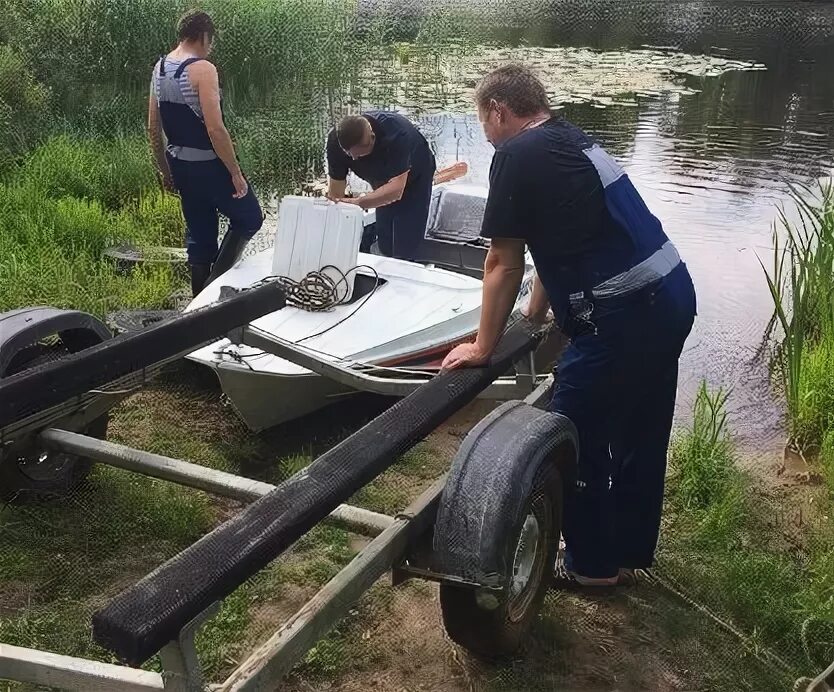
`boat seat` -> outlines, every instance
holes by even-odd
[[[438,240],[487,246],[489,242],[479,236],[487,199],[486,191],[479,187],[457,184],[448,186],[440,185],[433,188],[425,237],[429,240]]]

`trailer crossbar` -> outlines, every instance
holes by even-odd
[[[39,439],[48,448],[74,454],[116,467],[187,486],[244,502],[252,502],[274,490],[274,485],[172,458],[135,449],[122,445],[59,429],[49,429],[40,434]],[[328,521],[365,535],[377,536],[391,525],[394,519],[386,515],[350,505],[342,504],[327,517]]]

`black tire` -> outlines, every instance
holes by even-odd
[[[488,659],[510,656],[522,646],[539,611],[551,581],[561,530],[562,500],[562,481],[558,466],[545,461],[538,469],[518,522],[504,548],[507,556],[507,565],[514,565],[503,586],[508,596],[490,604],[479,604],[478,591],[474,588],[444,583],[440,585],[440,602],[445,629],[452,640],[475,655]],[[538,533],[529,578],[522,590],[514,592],[512,583],[522,561],[516,559],[522,546],[522,535],[531,515],[535,517]]]
[[[64,495],[76,488],[87,478],[93,464],[91,460],[67,453],[48,451],[31,444],[23,447],[12,447],[7,452],[0,451],[0,497],[5,502],[19,503],[46,500]],[[4,371],[0,373],[0,378],[11,376],[64,357],[76,349],[56,336],[48,341],[29,345],[15,354]],[[106,437],[109,420],[109,415],[105,413],[78,432],[99,439]]]

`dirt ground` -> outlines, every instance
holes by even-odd
[[[761,691],[790,689],[791,681],[745,652],[741,643],[676,597],[652,582],[608,596],[582,596],[550,592],[526,650],[511,662],[496,666],[472,658],[446,638],[436,584],[414,580],[393,588],[387,575],[374,586],[276,689],[295,692],[379,690],[383,692],[560,690],[580,692],[658,690]],[[172,375],[165,386],[142,392],[112,422],[110,437],[114,440],[272,482],[291,472],[287,459],[313,458],[391,403],[378,399],[339,404],[294,425],[255,436],[246,433],[232,411],[223,404],[215,381],[195,376],[194,370]],[[221,679],[276,630],[367,541],[351,535],[336,558],[322,540],[303,552],[285,555],[248,609],[247,622],[238,633],[239,644],[217,655],[217,671]],[[388,472],[350,501],[390,513],[404,507],[444,471],[468,430],[496,404],[478,400],[451,418],[421,445],[418,460]],[[94,595],[96,607],[170,556],[163,551],[156,557],[140,551],[137,565],[116,575]],[[19,613],[28,599],[21,584],[0,581],[0,594],[15,602]],[[228,518],[242,507],[238,502],[211,499],[214,524]],[[79,636],[89,630],[81,622]],[[781,474],[780,485],[791,476]]]
[[[785,690],[793,681],[745,652],[740,642],[658,584],[646,582],[634,589],[598,597],[550,592],[526,650],[510,663],[496,665],[477,660],[455,645],[444,632],[437,584],[414,580],[393,588],[387,575],[365,596],[337,628],[347,627],[352,636],[338,639],[339,645],[351,651],[328,676],[310,675],[303,663],[289,680],[274,689],[293,692],[378,690],[386,692],[438,691],[443,692],[553,690],[584,692],[610,691]],[[476,400],[428,437],[425,444],[435,453],[450,460],[468,430],[494,407],[493,403]],[[409,488],[414,498],[430,481]],[[353,545],[359,549],[364,540],[356,536]],[[306,595],[296,591],[298,607]]]

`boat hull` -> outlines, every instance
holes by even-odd
[[[330,379],[312,373],[292,376],[271,374],[232,367],[213,367],[224,393],[230,401],[237,414],[252,432],[259,432],[312,413],[336,401],[337,397],[359,393]]]
[[[254,371],[236,364],[225,364],[212,366],[224,393],[230,401],[237,414],[250,431],[257,433],[315,412],[346,397],[361,392],[309,371],[304,374],[288,375]],[[568,341],[557,331],[553,331],[535,353],[535,367],[537,372],[549,372]]]

